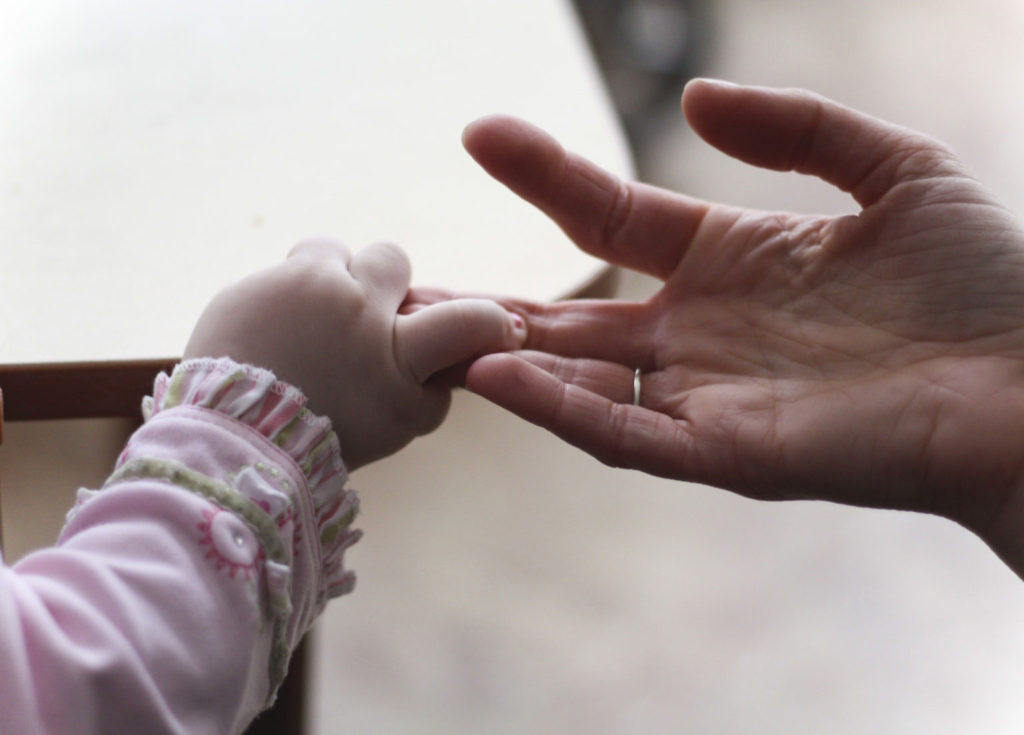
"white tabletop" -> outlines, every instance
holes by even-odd
[[[228,1],[6,0],[0,7],[0,278],[5,315],[0,322],[0,361],[7,364],[151,359],[178,355],[202,306],[225,283],[280,259],[293,242],[307,235],[332,234],[356,248],[378,239],[399,242],[412,257],[415,283],[547,299],[566,294],[600,274],[601,264],[576,252],[554,226],[484,175],[460,148],[463,125],[483,114],[502,111],[532,119],[614,171],[631,173],[630,154],[567,0]]]

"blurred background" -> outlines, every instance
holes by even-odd
[[[845,508],[815,503],[763,504],[704,488],[607,468],[470,395],[459,394],[447,425],[393,459],[371,466],[354,478],[363,495],[365,539],[350,553],[361,580],[356,595],[330,608],[317,631],[315,733],[576,733],[603,734],[1019,733],[1024,731],[1024,585],[977,540],[948,522],[919,515]],[[851,210],[849,198],[803,177],[755,171],[730,161],[697,140],[679,118],[678,98],[684,82],[698,74],[747,83],[804,87],[947,140],[1013,209],[1024,210],[1024,4],[1017,0],[869,2],[849,0],[577,0],[576,7],[633,145],[640,178],[692,194],[757,207],[830,212]],[[618,296],[642,299],[657,287],[651,280],[623,273]]]
[[[970,534],[946,521],[914,514],[855,509],[816,503],[764,504],[705,488],[608,468],[545,433],[462,391],[444,428],[353,477],[363,499],[363,539],[349,554],[360,581],[355,594],[330,606],[314,632],[311,711],[315,735],[361,734],[430,735],[443,733],[632,735],[757,733],[765,735],[979,733],[1006,735],[1024,733],[1024,585]],[[872,0],[575,0],[580,21],[632,145],[639,178],[693,195],[756,207],[825,212],[851,211],[850,199],[811,179],[749,169],[708,148],[686,129],[677,101],[687,78],[704,74],[746,83],[806,87],[868,112],[927,132],[950,143],[1011,208],[1024,212],[1024,1]],[[5,442],[4,485],[40,488],[19,496],[26,517],[49,517],[54,533],[73,487],[101,482],[132,422],[63,424],[76,441],[54,445],[53,425],[23,424]],[[644,299],[658,287],[651,279],[622,272],[615,296]],[[8,542],[16,546],[21,528],[8,528]]]

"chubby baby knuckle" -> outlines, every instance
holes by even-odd
[[[401,246],[391,241],[376,241],[367,246],[370,250],[376,251],[381,257],[391,258],[398,262],[409,262],[407,254]]]
[[[286,258],[302,258],[314,260],[339,259],[346,262],[351,254],[349,248],[342,242],[335,238],[323,236],[313,236],[300,239],[290,250]]]
[[[337,261],[311,260],[293,261],[279,273],[279,277],[273,285],[270,296],[278,296],[281,301],[291,302],[300,308],[317,308],[334,309],[340,307],[351,308],[353,302],[359,301],[359,292],[345,265]]]
[[[398,276],[411,274],[411,262],[405,250],[395,243],[388,241],[377,241],[366,247],[366,253],[381,263],[388,269],[392,271]]]

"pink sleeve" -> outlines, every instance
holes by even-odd
[[[224,360],[203,360],[180,364],[171,376],[161,375],[145,408],[147,421],[130,440],[112,476],[99,491],[82,490],[56,546],[31,554],[14,567],[0,566],[0,732],[20,735],[124,732],[213,734],[240,733],[257,713],[271,703],[296,645],[329,598],[350,591],[355,578],[343,568],[343,553],[360,535],[350,528],[359,501],[345,486],[347,476],[330,423],[307,412],[302,394],[265,371]]]

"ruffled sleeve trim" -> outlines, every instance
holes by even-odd
[[[299,389],[281,381],[270,371],[249,365],[243,365],[226,358],[204,358],[181,362],[169,376],[162,372],[155,381],[153,396],[143,400],[143,414],[147,420],[159,412],[178,406],[197,406],[217,411],[246,424],[277,446],[293,459],[306,479],[318,528],[323,567],[316,609],[321,609],[328,599],[350,592],[355,584],[355,575],[343,567],[344,551],[361,537],[361,532],[350,527],[359,510],[358,495],[346,487],[348,472],[342,460],[338,440],[329,419],[315,415],[306,408],[307,399]]]

